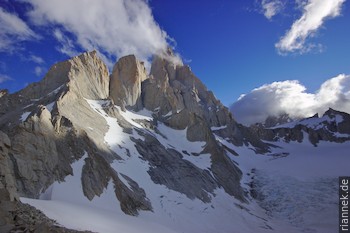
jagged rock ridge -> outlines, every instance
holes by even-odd
[[[149,77],[142,63],[132,55],[119,59],[110,76],[106,66],[93,51],[57,64],[52,67],[42,81],[33,84],[14,94],[2,93],[0,100],[1,151],[0,166],[0,189],[5,189],[13,200],[20,196],[39,198],[42,193],[56,181],[64,182],[66,175],[73,175],[71,164],[83,158],[84,162],[81,178],[83,192],[87,199],[91,200],[102,194],[111,181],[113,185],[116,198],[116,208],[121,208],[126,214],[137,215],[140,210],[154,210],[142,183],[138,183],[126,174],[113,167],[114,162],[125,160],[126,156],[135,156],[130,153],[131,149],[150,165],[148,173],[152,181],[156,184],[164,185],[169,189],[183,194],[190,198],[210,203],[216,189],[222,188],[230,195],[242,202],[246,202],[246,194],[240,184],[241,172],[229,157],[237,153],[215,140],[218,135],[237,145],[242,145],[248,141],[259,150],[267,150],[267,146],[236,123],[229,112],[193,74],[188,66],[174,64],[160,57],[155,56]],[[181,131],[186,130],[185,138],[188,143],[201,142],[203,146],[199,151],[193,152],[177,148],[170,148],[161,140],[168,140],[159,127]],[[107,119],[114,119],[122,129],[122,133],[132,145],[132,148],[118,143],[118,149],[113,149],[106,141],[106,135],[111,127]],[[136,121],[130,123],[124,115],[131,110],[137,111],[146,110],[151,114],[151,120],[137,120],[141,128],[135,127]],[[187,156],[193,157],[208,156],[210,160],[210,167],[204,169],[186,160]],[[91,101],[105,101],[98,108],[94,108]]]

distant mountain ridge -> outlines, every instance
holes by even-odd
[[[267,117],[265,121],[260,123],[256,123],[255,125],[259,125],[259,126],[264,128],[268,128],[280,125],[294,121],[298,120],[300,119],[291,118],[288,113],[284,113],[277,116],[271,116]]]
[[[340,143],[350,140],[350,115],[344,112],[337,111],[330,108],[320,118],[317,113],[313,117],[287,122],[289,123],[279,124],[272,127],[267,127],[262,124],[256,124],[250,127],[258,136],[260,138],[264,140],[271,141],[285,140],[287,142],[291,141],[295,141],[302,142],[306,137],[312,144],[316,146],[321,141],[326,141]]]

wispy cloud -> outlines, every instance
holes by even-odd
[[[258,122],[263,122],[269,116],[277,116],[286,113],[295,118],[309,117],[317,113],[322,114],[330,107],[342,111],[350,113],[350,75],[346,75],[342,74],[330,79],[323,83],[317,92],[313,93],[308,93],[305,86],[304,86],[297,81],[291,81],[275,82],[271,84],[267,84],[253,90],[249,94],[243,95],[231,106],[231,110],[235,118],[240,122],[247,125]]]
[[[320,45],[316,44],[308,43],[308,39],[314,36],[315,34],[321,27],[327,19],[333,18],[339,16],[341,11],[342,6],[345,0],[316,0],[300,1],[300,0],[296,2],[303,8],[303,13],[301,17],[293,23],[291,27],[275,46],[281,54],[292,53],[303,53],[308,52],[315,48],[320,48]]]
[[[45,63],[45,60],[44,62],[43,58],[40,57],[35,55],[30,55],[29,60],[34,62],[35,63],[40,65],[41,64]]]
[[[76,50],[72,40],[67,36],[59,29],[55,28],[57,29],[54,29],[53,34],[54,36],[61,45],[60,47],[57,47],[57,50],[63,54],[65,54],[71,57],[76,56],[79,52]]]
[[[1,74],[0,74],[0,84],[6,81],[12,80],[13,79],[8,76],[9,75]]]
[[[24,41],[29,40],[33,40],[39,38],[30,28],[23,20],[16,15],[5,11],[4,9],[0,7],[0,52],[12,52],[18,48],[18,43]]]
[[[278,14],[283,10],[284,6],[283,2],[280,0],[262,0],[261,4],[262,10],[262,12],[267,19],[271,20],[274,16]]]
[[[40,66],[36,66],[34,70],[35,75],[39,77],[44,73],[44,68]]]
[[[108,0],[76,0],[72,1],[68,0],[24,0],[33,5],[33,9],[29,14],[32,21],[37,25],[45,26],[50,25],[54,25],[62,29],[55,29],[54,34],[56,38],[62,45],[59,49],[61,52],[70,56],[75,55],[76,51],[85,50],[91,50],[95,49],[105,54],[105,58],[110,58],[119,57],[130,54],[135,54],[139,59],[146,60],[153,54],[165,52],[169,44],[167,41],[169,37],[165,31],[161,29],[157,22],[155,21],[150,7],[145,0],[116,0],[112,1]]]

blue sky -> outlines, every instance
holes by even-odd
[[[245,1],[219,1],[215,0],[199,1],[186,1],[152,1],[155,18],[177,41],[177,49],[185,59],[192,60],[189,64],[197,76],[201,78],[223,103],[228,105],[242,94],[248,92],[254,88],[273,81],[292,80],[297,79],[313,92],[326,80],[341,73],[350,73],[350,7],[347,1],[343,6],[341,16],[327,21],[312,40],[324,47],[322,52],[315,50],[303,54],[295,53],[280,55],[275,47],[275,45],[297,18],[301,17],[302,11],[294,9],[296,4],[289,4],[283,12],[269,20],[262,14],[256,1],[249,0]]]
[[[151,0],[147,2],[140,0],[122,2],[122,0],[111,1],[107,0],[95,1],[86,0],[66,1],[25,0],[21,1],[1,0],[0,5],[0,88],[6,88],[13,92],[22,88],[29,83],[40,80],[52,64],[89,49],[98,49],[111,68],[117,58],[132,52],[136,53],[140,59],[148,59],[153,51],[158,51],[169,44],[175,46],[175,50],[205,84],[227,106],[236,101],[239,96],[263,85],[277,81],[292,80],[299,80],[300,84],[308,89],[303,92],[312,93],[317,92],[325,81],[340,74],[350,74],[350,2],[345,0],[298,0],[294,1],[280,0],[203,0],[183,1]],[[297,41],[302,40],[302,44],[290,44],[286,47],[278,46],[281,38],[289,32],[294,24],[304,16],[307,11],[311,20],[306,19],[303,25],[299,25],[299,33],[307,32],[304,38],[298,37]],[[320,25],[310,25],[313,15],[324,13],[325,17],[321,19]]]

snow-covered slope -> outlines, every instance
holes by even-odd
[[[257,155],[250,146],[236,147],[217,135],[217,140],[239,154],[239,156],[230,155],[231,159],[236,162],[243,172],[242,186],[251,193],[248,203],[239,202],[227,194],[220,188],[216,189],[210,203],[205,203],[197,199],[193,200],[178,192],[169,189],[163,185],[158,185],[154,183],[148,173],[150,165],[143,160],[135,148],[134,144],[118,125],[116,119],[105,114],[103,108],[104,101],[88,101],[91,107],[105,117],[109,124],[109,130],[104,139],[109,146],[118,152],[126,145],[129,150],[129,156],[112,164],[115,170],[130,177],[138,183],[142,185],[153,206],[153,212],[143,211],[136,217],[127,216],[120,210],[118,202],[114,194],[113,184],[111,182],[101,196],[89,201],[83,194],[81,184],[81,177],[85,156],[73,164],[73,176],[66,177],[65,182],[56,182],[41,196],[41,200],[22,198],[23,202],[28,203],[42,210],[47,216],[56,220],[64,226],[75,229],[111,233],[120,228],[124,232],[235,232],[332,232],[337,230],[338,193],[337,188],[338,176],[343,176],[349,174],[350,157],[348,155],[350,141],[342,144],[327,142],[322,142],[315,148],[307,139],[300,143],[296,142],[285,143],[281,142],[274,143],[276,147],[270,153],[263,155]],[[162,124],[158,125],[159,130],[145,129],[138,123],[138,119],[152,121],[152,113],[148,111],[132,112],[127,110],[122,113],[125,120],[143,130],[156,136],[164,146],[171,148],[181,148],[189,153],[199,153],[204,145],[199,142],[189,142],[186,138],[183,130],[174,130]],[[202,154],[195,159],[183,152],[183,157],[198,167],[210,171],[210,160],[207,155]],[[135,131],[133,137],[142,137]]]
[[[181,193],[170,189],[163,185],[155,184],[148,173],[151,165],[146,161],[142,159],[135,146],[135,142],[131,139],[130,134],[123,132],[123,128],[118,125],[118,120],[107,115],[103,107],[109,104],[105,101],[87,100],[93,110],[105,118],[109,125],[109,129],[104,138],[107,144],[118,154],[123,155],[122,160],[113,161],[112,166],[118,174],[125,175],[141,185],[153,206],[152,212],[142,210],[137,217],[126,216],[120,209],[118,201],[115,196],[112,181],[99,197],[95,197],[90,202],[84,195],[81,181],[82,171],[87,154],[73,164],[73,176],[67,176],[64,182],[54,182],[41,196],[40,200],[21,198],[22,202],[28,203],[43,211],[46,215],[66,227],[79,230],[88,230],[106,233],[113,233],[117,228],[124,232],[186,232],[190,233],[209,232],[269,232],[270,222],[263,219],[267,217],[255,203],[244,203],[227,194],[223,188],[216,188],[213,193],[209,193],[211,201],[206,203],[198,199],[192,199]],[[199,154],[203,149],[205,143],[199,142],[191,142],[186,139],[186,130],[174,130],[159,122],[156,130],[142,127],[138,120],[152,121],[152,114],[148,111],[132,112],[127,110],[121,113],[125,120],[141,131],[154,135],[165,147],[176,149],[180,148],[183,158],[197,167],[210,173],[211,162],[210,155],[204,153],[193,157],[193,153]],[[134,129],[131,137],[143,140],[143,135]]]

